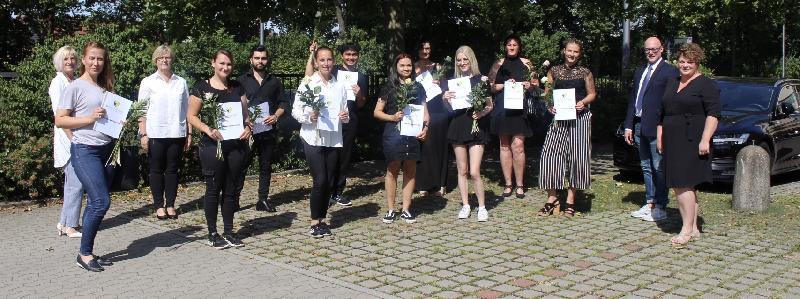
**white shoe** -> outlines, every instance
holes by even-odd
[[[651,213],[651,209],[650,204],[644,204],[639,210],[632,212],[631,211],[631,216],[637,218],[641,218],[646,215],[648,215]]]
[[[458,219],[466,219],[468,218],[471,211],[471,209],[469,205],[462,205],[462,207],[459,213],[458,214]]]
[[[479,207],[477,214],[478,221],[480,222],[484,222],[488,220],[489,214],[488,216],[488,211],[484,208],[486,207]]]
[[[82,233],[81,232],[76,230],[76,231],[72,233],[68,233],[64,232],[64,228],[66,227],[61,225],[63,224],[59,223],[57,225],[58,235],[60,236],[65,235],[70,238],[80,238],[82,237]]]
[[[667,214],[665,209],[660,207],[661,206],[655,206],[651,211],[650,213],[641,217],[642,220],[650,222],[654,222],[661,221],[667,219]]]

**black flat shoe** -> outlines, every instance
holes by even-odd
[[[112,266],[113,264],[113,262],[112,261],[98,256],[94,256],[95,261],[101,266]]]
[[[76,259],[76,262],[79,267],[88,271],[95,272],[100,272],[104,271],[104,269],[99,263],[98,265],[97,259],[93,259],[87,263],[84,263],[79,254]]]
[[[513,191],[513,186],[511,185],[506,185],[504,188],[509,190],[508,192],[504,192],[502,193],[502,197],[507,197],[511,196],[511,195]]]
[[[515,194],[518,199],[521,199],[525,197],[525,191],[524,187],[516,187],[516,191],[522,191],[522,193],[518,192]]]
[[[277,212],[276,208],[271,204],[269,200],[259,200],[256,205],[256,210],[259,211],[263,211],[270,212],[272,213]]]

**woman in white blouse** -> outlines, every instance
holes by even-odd
[[[76,175],[70,159],[70,141],[72,137],[72,130],[57,128],[54,124],[54,166],[64,170],[64,181],[63,204],[59,222],[57,226],[58,234],[67,236],[71,238],[80,238],[82,233],[78,231],[82,200],[84,189]],[[66,45],[58,49],[53,56],[53,64],[57,72],[55,77],[51,81],[48,92],[53,112],[55,116],[63,92],[67,85],[75,79],[75,72],[77,61],[76,51],[70,46]]]
[[[172,69],[174,54],[171,48],[165,45],[158,46],[152,56],[152,61],[156,67],[156,72],[143,79],[140,85],[138,96],[138,100],[148,100],[148,107],[146,116],[140,119],[139,126],[140,143],[143,149],[148,152],[149,162],[149,182],[157,219],[178,218],[174,205],[177,194],[178,178],[178,171],[182,161],[182,152],[190,147],[191,136],[186,117],[188,102],[188,88],[185,80],[175,74]]]
[[[309,234],[315,238],[332,235],[329,226],[324,222],[328,208],[328,200],[335,189],[335,185],[339,176],[337,164],[339,154],[343,144],[341,125],[336,125],[334,130],[325,130],[330,128],[320,128],[319,122],[322,117],[319,112],[306,105],[301,99],[300,93],[319,88],[319,93],[314,92],[315,95],[327,100],[328,105],[338,103],[339,107],[338,120],[331,119],[340,123],[345,123],[349,121],[346,99],[346,88],[333,77],[331,72],[333,68],[333,51],[327,47],[319,47],[314,51],[313,58],[316,71],[311,77],[305,77],[298,89],[292,109],[292,116],[302,124],[300,136],[303,141],[305,155],[312,173],[313,183],[310,202],[311,220],[311,228]]]

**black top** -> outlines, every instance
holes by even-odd
[[[284,95],[284,87],[281,80],[271,74],[267,74],[260,84],[258,82],[254,76],[252,68],[251,70],[239,77],[238,81],[243,88],[248,100],[248,106],[252,107],[253,106],[259,105],[267,101],[269,102],[269,112],[271,116],[278,108],[282,108],[287,111],[290,105]]]
[[[586,78],[591,74],[590,70],[584,67],[575,65],[570,67],[564,64],[553,67],[551,70],[554,82],[553,87],[555,89],[566,89],[575,88],[575,98],[577,102],[585,98],[588,94],[586,87]]]
[[[202,100],[204,100],[204,93],[213,93],[218,95],[217,101],[218,103],[235,102],[241,102],[241,97],[244,93],[244,90],[241,85],[238,81],[228,81],[228,89],[223,90],[217,89],[213,87],[205,80],[200,80],[195,83],[192,89],[191,94],[197,96]]]
[[[529,71],[528,67],[525,65],[519,57],[515,57],[511,58],[505,57],[502,64],[499,68],[495,77],[495,84],[502,84],[506,81],[513,78],[516,82],[520,82],[524,81],[525,72]]]
[[[399,110],[396,103],[396,90],[394,86],[388,81],[381,89],[380,98],[387,103],[386,104],[384,110],[385,114],[391,115],[395,114]],[[410,104],[420,105],[424,103],[426,98],[426,94],[423,86],[418,82],[413,82],[414,86],[414,91],[416,91],[416,97]]]

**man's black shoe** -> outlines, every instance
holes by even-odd
[[[234,247],[240,247],[244,246],[244,243],[230,233],[223,233],[222,238],[229,246]]]
[[[337,203],[342,206],[351,206],[352,204],[352,202],[350,198],[346,196],[340,195],[338,196],[337,197]]]

